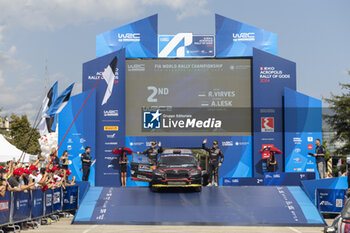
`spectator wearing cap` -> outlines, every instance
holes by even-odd
[[[75,176],[73,176],[71,181],[69,181],[69,177],[72,173],[71,174],[70,170],[66,169],[68,170],[64,170],[64,176],[65,174],[64,179],[63,183],[64,181],[64,186],[71,186],[75,185]]]
[[[34,183],[31,183],[27,185],[24,184],[22,177],[24,170],[23,168],[16,168],[7,180],[8,184],[8,190],[11,191],[22,191],[26,190],[31,189],[32,186],[34,186]]]
[[[31,165],[29,168],[30,173],[29,178],[29,179],[33,181],[34,183],[35,188],[39,188],[39,182],[41,181],[42,177],[43,177],[41,173],[38,173],[38,167],[34,166],[36,165]]]

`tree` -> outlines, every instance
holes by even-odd
[[[350,154],[350,84],[340,84],[342,88],[346,91],[340,95],[333,95],[332,93],[331,98],[324,99],[331,105],[330,108],[333,112],[329,115],[325,115],[326,121],[335,132],[335,134],[331,141],[332,142],[339,141],[344,142],[342,146],[336,149],[335,153],[341,156],[346,156]]]
[[[16,115],[12,115],[11,117],[10,132],[11,138],[13,138],[9,141],[19,149],[27,153],[32,154],[36,154],[36,153],[40,148],[40,146],[38,140],[40,136],[39,132],[31,127],[27,117],[25,114],[20,117]]]

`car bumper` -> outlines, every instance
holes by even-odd
[[[152,187],[156,187],[163,188],[170,187],[168,188],[173,187],[179,187],[184,188],[189,187],[187,188],[194,187],[200,187],[203,185],[199,184],[191,184],[181,185],[177,185],[171,184],[173,185],[163,184],[152,184]]]
[[[153,187],[198,187],[202,186],[201,177],[197,178],[196,176],[196,178],[180,179],[166,179],[162,180],[156,179],[158,180],[152,180],[151,184],[152,184]]]

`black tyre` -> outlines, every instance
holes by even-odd
[[[152,193],[153,192],[157,192],[158,190],[158,188],[153,186],[151,188]]]
[[[201,192],[202,190],[202,186],[198,187],[195,187],[195,191],[197,192]]]

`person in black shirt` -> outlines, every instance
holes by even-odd
[[[268,159],[267,160],[267,168],[268,172],[276,172],[276,166],[277,162],[276,160],[275,153],[274,151],[270,151],[270,155]]]
[[[120,168],[121,178],[121,182],[122,186],[126,186],[127,174],[127,165],[129,162],[129,160],[127,156],[127,152],[124,150],[123,149],[122,154],[119,159]]]
[[[218,143],[217,141],[213,141],[213,147],[207,148],[205,145],[207,141],[205,138],[202,144],[202,149],[206,150],[209,154],[208,168],[209,180],[209,185],[207,186],[211,186],[213,185],[218,186],[218,170],[221,165],[222,165],[224,158],[224,156],[221,150],[221,149],[218,148]],[[214,176],[214,180],[213,178]]]
[[[143,154],[147,156],[149,164],[154,165],[157,163],[158,154],[161,154],[163,151],[161,144],[161,142],[158,143],[158,147],[160,148],[156,148],[156,143],[154,140],[151,144],[151,147],[147,148],[144,152],[140,153],[141,152],[137,152],[137,154]]]
[[[82,165],[83,173],[82,181],[88,181],[89,179],[90,170],[91,162],[92,162],[91,160],[90,151],[91,149],[88,145],[85,149],[85,151],[81,156]]]
[[[65,150],[62,155],[60,159],[59,160],[60,164],[61,163],[62,170],[63,169],[67,170],[68,168],[69,161],[68,156],[68,152],[69,151]]]
[[[58,159],[56,148],[52,148],[51,152],[48,158],[48,162],[52,164],[54,165],[52,166],[58,166],[59,164],[59,157]]]
[[[316,147],[314,155],[316,158],[316,162],[319,175],[320,179],[324,179],[325,177],[325,171],[324,173],[325,167],[325,150],[323,146],[321,144],[320,139],[316,139],[315,142]]]

